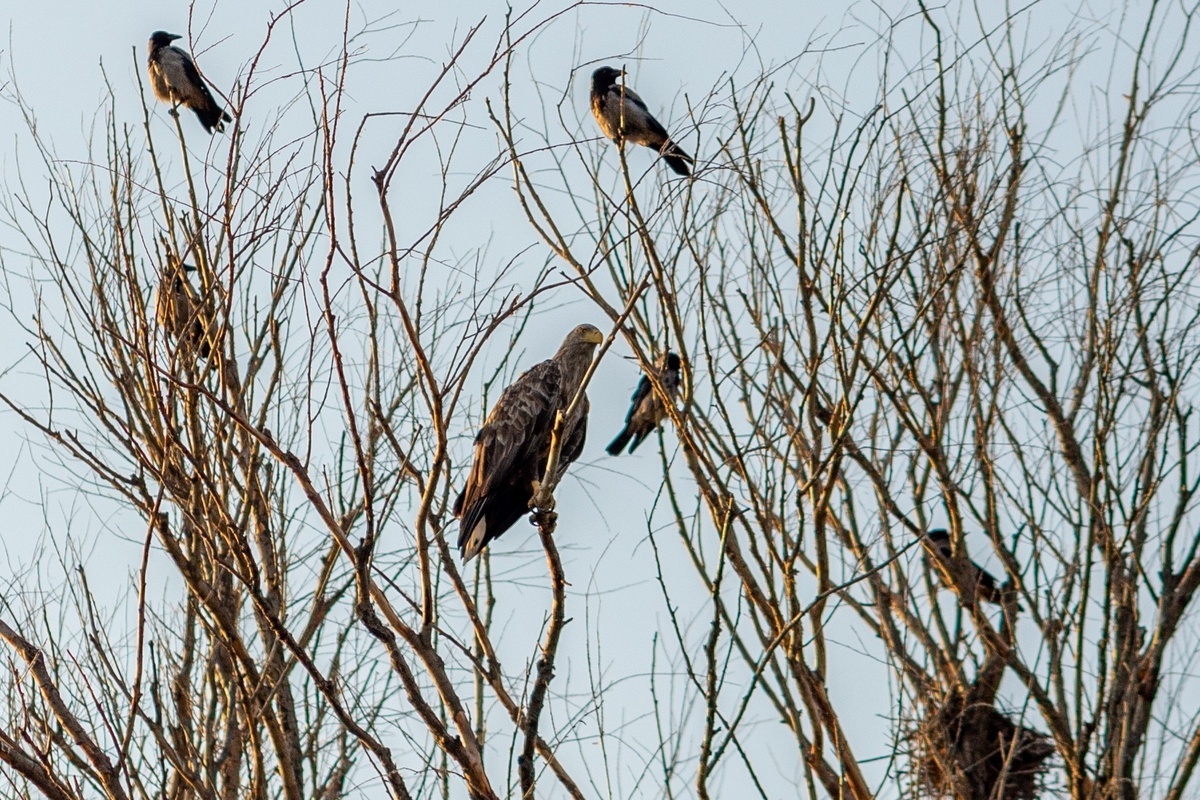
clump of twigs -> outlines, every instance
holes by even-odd
[[[941,703],[930,708],[926,716],[915,724],[910,734],[914,787],[918,796],[963,800],[1035,800],[1043,790],[1047,761],[1054,752],[1054,746],[1046,735],[1019,725],[989,703],[979,702],[960,692],[955,692]]]

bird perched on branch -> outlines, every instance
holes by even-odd
[[[694,159],[672,141],[664,127],[653,117],[645,103],[635,91],[616,82],[625,73],[606,66],[594,71],[592,77],[591,106],[594,117],[605,136],[620,145],[627,141],[654,149],[674,172],[683,176],[689,176]]]
[[[217,103],[201,77],[192,59],[187,53],[171,44],[179,35],[156,31],[151,36],[148,43],[149,54],[147,68],[151,85],[156,98],[175,107],[181,105],[193,109],[207,133],[223,132],[225,122],[231,122],[232,118]]]
[[[589,404],[585,393],[573,409],[569,408],[582,384],[597,345],[603,341],[603,333],[593,325],[583,324],[571,330],[553,357],[534,366],[504,390],[475,439],[474,458],[467,482],[453,509],[460,522],[459,548],[465,563],[529,512],[530,504],[544,475],[559,414],[565,414],[559,433],[561,447],[555,475],[549,477],[555,484],[583,450]]]
[[[958,562],[966,565],[966,572],[959,576],[961,585],[969,590],[973,588],[979,601],[1003,606],[1007,598],[1013,595],[1013,587],[1009,584],[1000,584],[993,575],[964,555],[961,562],[956,561],[949,533],[944,529],[935,529],[929,531],[923,538],[927,548],[935,555],[947,570],[955,570]],[[939,571],[939,578],[945,583],[945,579]],[[1022,610],[1018,604],[1017,609]]]
[[[207,359],[211,352],[212,316],[185,276],[187,272],[195,271],[195,267],[183,263],[172,254],[168,253],[166,266],[161,277],[156,300],[156,317],[159,325],[182,346],[193,348],[200,359]]]
[[[628,453],[633,453],[646,437],[658,427],[667,414],[666,407],[654,391],[649,376],[643,374],[632,396],[632,402],[625,420],[625,426],[606,449],[609,454],[615,456],[620,454],[628,443]],[[680,357],[672,352],[668,352],[661,358],[656,366],[659,380],[670,401],[674,403],[680,384]]]

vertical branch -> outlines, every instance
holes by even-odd
[[[535,783],[534,749],[538,738],[539,723],[550,683],[554,676],[554,667],[561,635],[565,622],[565,597],[566,581],[561,561],[554,539],[556,530],[557,514],[540,508],[534,516],[550,574],[552,597],[549,619],[536,668],[535,679],[527,703],[520,716],[520,724],[524,737],[521,753],[518,758],[518,774],[522,796],[526,800],[533,800]],[[552,456],[556,448],[552,445]]]

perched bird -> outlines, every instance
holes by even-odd
[[[966,587],[973,587],[978,600],[1003,606],[1005,600],[1013,591],[1013,586],[1006,584],[1001,585],[991,573],[968,558],[964,557],[963,561],[967,566],[968,572],[962,576],[961,584]],[[927,546],[948,569],[953,569],[956,563],[949,533],[944,529],[935,529],[930,531],[923,537]]]
[[[148,41],[149,56],[147,66],[150,82],[155,95],[160,100],[174,106],[183,105],[193,110],[208,133],[223,132],[225,122],[231,122],[232,118],[217,103],[198,72],[192,59],[187,53],[171,44],[179,36],[156,30]]]
[[[211,339],[212,317],[185,276],[188,271],[195,271],[195,267],[182,263],[172,254],[168,254],[166,267],[161,277],[156,300],[156,317],[159,325],[182,346],[195,347],[198,358],[207,359],[211,352]]]
[[[654,391],[650,378],[643,374],[632,396],[632,403],[625,420],[625,426],[606,449],[609,454],[615,456],[620,454],[628,443],[628,453],[633,453],[642,442],[666,418],[666,408]],[[672,403],[677,398],[680,382],[680,357],[672,352],[667,352],[656,366],[659,380]]]
[[[625,73],[606,66],[594,71],[592,76],[591,103],[592,112],[601,130],[607,137],[620,145],[625,141],[651,148],[658,152],[673,171],[682,176],[689,176],[694,159],[671,140],[666,130],[650,113],[645,103],[635,91],[616,82]]]
[[[597,345],[604,339],[597,327],[585,323],[571,330],[553,357],[534,366],[504,390],[475,439],[474,459],[467,482],[454,507],[454,516],[460,520],[459,548],[466,563],[527,513],[535,492],[535,482],[541,482],[550,450],[552,435],[559,412],[566,412],[581,385]],[[581,454],[584,445],[589,405],[585,394],[560,430],[562,443],[555,481],[561,478],[570,464]]]

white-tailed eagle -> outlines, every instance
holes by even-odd
[[[460,522],[459,546],[465,563],[529,512],[537,481],[543,480],[557,416],[567,410],[580,387],[597,345],[604,339],[597,327],[586,324],[573,328],[553,357],[534,366],[503,391],[476,437],[473,462],[467,482],[453,509]],[[561,452],[555,480],[560,479],[572,462],[581,454],[584,445],[589,404],[585,395],[563,423]]]

